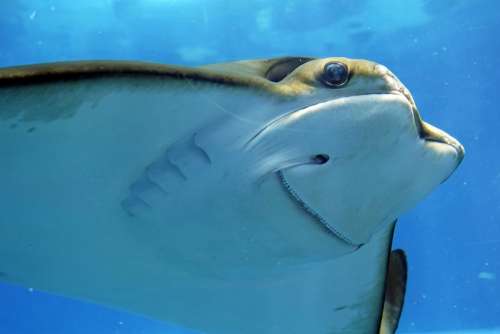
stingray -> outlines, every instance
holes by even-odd
[[[137,62],[99,61],[44,64],[0,69],[0,272],[0,280],[69,297],[85,300],[181,325],[209,334],[242,333],[394,333],[401,312],[406,281],[406,260],[403,251],[390,251],[396,219],[451,175],[462,159],[465,151],[457,140],[422,120],[411,94],[388,68],[370,61],[341,58],[284,57],[271,59],[233,62],[192,68]]]

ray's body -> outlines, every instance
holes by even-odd
[[[395,219],[450,175],[463,157],[463,148],[452,137],[422,121],[407,89],[384,67],[371,62],[341,58],[317,59],[299,57],[211,65],[193,69],[151,64],[116,62],[94,62],[51,64],[0,70],[0,149],[2,153],[0,203],[0,280],[95,302],[181,324],[210,333],[365,333],[394,331],[402,304],[401,289],[404,279],[385,280]],[[404,255],[395,253],[395,277],[405,274]],[[386,298],[385,286],[400,291],[397,297]],[[388,311],[389,303],[397,304],[394,311]]]

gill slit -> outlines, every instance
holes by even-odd
[[[300,207],[312,218],[319,223],[324,228],[335,237],[346,244],[357,249],[364,245],[362,244],[356,243],[339,231],[333,226],[327,222],[325,218],[322,216],[304,201],[300,196],[291,186],[284,175],[282,171],[276,171],[282,185],[292,200]]]

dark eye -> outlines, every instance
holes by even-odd
[[[347,67],[345,64],[338,62],[333,62],[325,65],[322,77],[321,78],[324,84],[330,87],[340,87],[344,85],[348,81],[349,77],[349,72]]]

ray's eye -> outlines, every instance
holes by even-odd
[[[333,62],[325,65],[322,77],[321,78],[322,81],[326,86],[335,88],[340,87],[346,84],[349,78],[349,73],[348,68],[345,64],[338,62]]]

